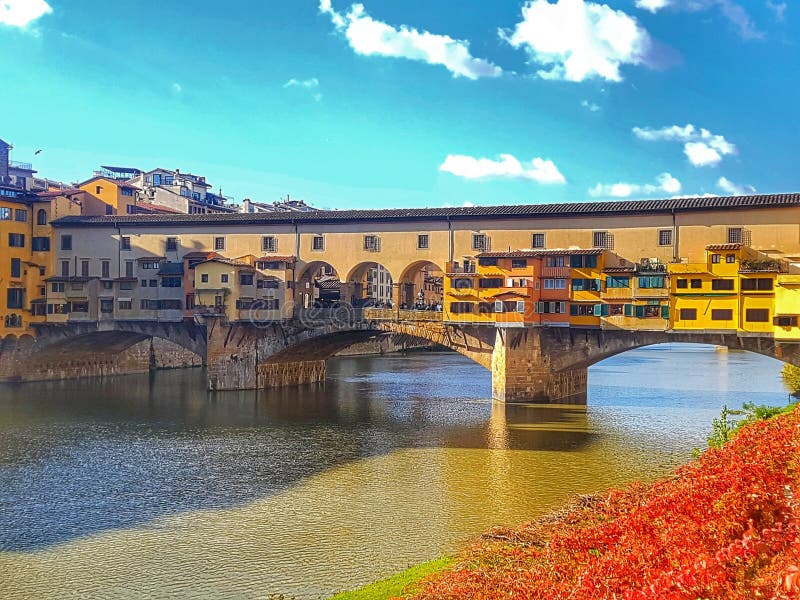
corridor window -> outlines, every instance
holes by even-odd
[[[214,240],[214,249],[217,250],[225,250],[225,237],[219,236],[221,237],[215,237]]]
[[[277,238],[274,236],[263,236],[262,239],[262,251],[267,252],[277,252]]]
[[[376,252],[380,249],[379,239],[376,235],[364,235],[364,250],[371,252]]]
[[[531,248],[545,248],[545,233],[533,233],[532,237]]]
[[[732,309],[712,309],[712,320],[717,321],[731,321],[733,318],[733,313]]]
[[[695,321],[697,318],[697,309],[693,308],[683,308],[679,310],[680,320],[685,321]]]
[[[673,233],[671,229],[664,229],[659,231],[658,236],[658,240],[659,246],[672,246],[672,233]]]
[[[484,234],[472,234],[472,250],[478,250],[483,251],[488,250],[488,237]]]
[[[312,239],[312,251],[324,251],[325,247],[325,241],[324,236],[320,235],[315,235]]]
[[[728,243],[734,244],[738,244],[742,243],[743,235],[743,228],[728,228]]]
[[[177,251],[178,247],[178,238],[176,237],[168,237],[166,240],[166,250],[169,251]]]
[[[417,249],[429,249],[429,234],[419,234],[418,237]]]

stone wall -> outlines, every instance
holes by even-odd
[[[347,347],[335,354],[335,356],[346,356],[377,355],[396,353],[408,351],[447,349],[432,342],[413,337],[402,335],[384,335],[362,342],[357,342]]]

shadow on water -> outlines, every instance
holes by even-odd
[[[591,443],[593,435],[584,410],[507,406],[491,402],[488,378],[485,370],[454,354],[426,354],[399,358],[352,358],[332,361],[326,385],[277,390],[207,393],[202,369],[170,371],[92,381],[69,381],[0,386],[0,550],[32,551],[108,529],[129,528],[159,517],[185,511],[231,507],[279,493],[303,479],[343,464],[401,449],[446,448],[573,451]]]

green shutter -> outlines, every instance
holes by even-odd
[[[656,277],[651,277],[650,282],[650,286],[653,288],[665,288],[665,281],[663,276],[654,276]]]
[[[662,305],[661,308],[661,317],[664,319],[669,319],[670,310],[669,309],[669,305]]]
[[[650,277],[642,276],[644,277],[639,277],[639,287],[645,289],[650,287],[651,278]]]
[[[636,307],[635,305],[635,314],[636,318],[644,318],[645,310],[645,306],[641,305],[637,305]]]
[[[624,316],[629,317],[631,317],[633,313],[633,308],[632,304],[624,304]]]
[[[575,316],[579,315],[578,314],[578,305],[574,304],[571,304],[570,307],[570,315]]]
[[[601,316],[609,316],[610,314],[610,306],[607,304],[602,304],[601,307]]]
[[[595,279],[596,286],[596,290],[599,291],[603,290],[602,289],[602,281],[600,278],[596,278],[598,279]]]
[[[594,316],[602,316],[602,305],[600,304],[595,304],[593,308]]]

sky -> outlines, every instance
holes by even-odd
[[[493,2],[472,0],[229,0],[139,0],[122,4],[99,0],[0,0],[0,137],[14,145],[13,160],[32,162],[41,176],[69,182],[87,180],[100,165],[177,169],[206,176],[216,192],[270,203],[288,194],[320,208],[336,209],[514,204],[800,191],[797,146],[800,136],[800,4],[790,0],[539,0]]]

